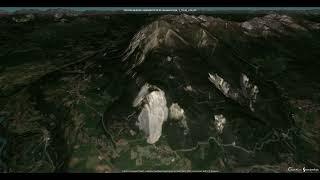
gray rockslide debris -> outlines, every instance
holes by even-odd
[[[174,103],[170,106],[169,111],[169,119],[176,121],[179,125],[181,127],[184,129],[184,133],[185,135],[189,132],[189,128],[187,122],[184,110],[180,107],[178,103]]]
[[[220,91],[227,97],[237,102],[242,105],[248,105],[251,111],[254,111],[254,104],[256,101],[259,90],[258,86],[255,85],[251,83],[247,75],[242,73],[240,77],[240,85],[241,89],[236,88],[232,88],[230,84],[223,79],[223,78],[216,74],[213,75],[209,73],[209,77],[208,79],[214,84],[216,88]]]
[[[143,107],[138,117],[137,125],[141,131],[142,130],[145,133],[147,137],[147,141],[149,144],[153,144],[158,141],[161,136],[162,132],[162,127],[163,123],[167,120],[168,116],[168,112],[167,103],[166,99],[165,94],[162,90],[158,88],[155,90],[151,92],[149,92],[150,85],[149,84],[145,84],[141,89],[137,97],[134,101],[133,106],[135,107],[139,106]]]

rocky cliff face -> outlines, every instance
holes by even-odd
[[[145,27],[134,36],[122,60],[126,67],[128,76],[139,86],[149,83],[159,87],[165,92],[168,105],[178,103],[183,109],[190,132],[181,136],[185,143],[170,142],[174,148],[184,148],[196,145],[213,137],[221,144],[234,144],[228,148],[243,147],[249,151],[231,152],[233,157],[240,157],[244,154],[250,155],[251,160],[233,159],[238,163],[258,162],[261,153],[271,157],[270,162],[278,158],[271,154],[288,151],[290,145],[280,147],[264,144],[266,134],[272,131],[279,133],[279,139],[285,138],[285,133],[297,128],[294,107],[290,104],[290,100],[293,96],[287,95],[289,90],[287,85],[281,84],[281,76],[288,76],[286,80],[288,84],[292,83],[288,71],[293,60],[285,55],[283,51],[292,52],[292,48],[286,44],[287,39],[297,39],[297,43],[316,35],[318,24],[301,20],[297,20],[287,15],[271,14],[263,17],[259,17],[243,22],[233,22],[207,16],[181,15],[177,16],[171,15],[163,16]],[[178,129],[172,128],[174,132],[168,132],[167,136],[168,142],[172,136],[177,136]],[[276,71],[272,68],[283,68],[270,77],[269,72]],[[275,60],[264,59],[271,62],[263,62],[257,59],[271,57]],[[303,63],[304,59],[297,56],[296,63]],[[264,65],[272,62],[276,63],[265,68]],[[220,116],[224,118],[221,122],[215,118]],[[169,119],[168,126],[175,126]],[[293,52],[293,57],[300,52]],[[314,64],[320,65],[315,59]],[[210,129],[211,124],[217,125]],[[281,58],[288,58],[282,62]],[[263,52],[261,55],[256,52]]]
[[[46,158],[34,162],[45,162],[43,168],[68,171],[81,171],[86,162],[84,171],[110,171],[118,169],[212,169],[222,171],[250,172],[255,171],[273,172],[286,171],[289,166],[298,166],[319,167],[319,114],[320,80],[317,75],[320,65],[319,22],[310,21],[302,17],[279,14],[271,14],[241,22],[231,21],[207,15],[161,15],[141,24],[141,28],[131,25],[121,25],[114,15],[108,19],[108,25],[120,24],[114,27],[126,32],[130,31],[131,35],[121,42],[117,42],[126,35],[117,35],[116,29],[105,39],[106,45],[101,43],[90,49],[95,55],[89,54],[74,63],[67,60],[51,62],[45,65],[35,62],[31,66],[42,71],[36,73],[27,65],[12,65],[3,69],[0,79],[3,97],[3,106],[8,115],[3,116],[12,120],[15,114],[20,116],[15,119],[23,119],[27,122],[38,114],[42,123],[35,125],[47,124],[46,117],[56,124],[44,128],[51,139],[46,141],[35,137],[34,142],[42,142],[49,152],[43,152]],[[18,167],[9,160],[22,161],[22,157],[11,154],[6,163],[14,169]],[[20,108],[5,102],[16,101],[21,97],[26,105]],[[13,123],[9,124],[11,134],[21,134]],[[94,129],[93,120],[98,120],[101,132]],[[7,147],[13,148],[17,146],[15,142],[22,139],[14,139]],[[60,156],[64,146],[69,151],[68,156]],[[19,113],[23,107],[28,109],[29,113],[23,116]],[[24,80],[18,83],[8,81],[11,77]],[[89,36],[88,42],[96,41],[97,34]],[[24,70],[20,77],[11,73],[17,72],[19,68]],[[77,23],[98,23],[96,19]],[[98,157],[99,161],[91,159],[82,159],[89,156]],[[14,89],[20,96],[5,91]],[[63,148],[58,142],[59,138],[64,140]],[[90,147],[82,147],[81,143],[89,143]],[[97,148],[101,153],[94,153]],[[67,165],[58,167],[63,162]],[[19,86],[25,88],[20,91]],[[59,137],[57,131],[61,132]]]

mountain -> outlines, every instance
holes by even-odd
[[[55,9],[42,10],[36,9],[23,9],[15,11],[13,14],[45,14],[49,15],[62,14],[69,16],[75,16],[82,13],[79,11],[72,10],[70,9],[57,8]]]
[[[320,65],[317,59],[320,55],[316,50],[319,46],[311,39],[318,37],[319,24],[305,20],[295,19],[287,15],[275,14],[270,14],[262,17],[257,17],[244,22],[234,22],[208,16],[176,15],[166,15],[146,26],[135,35],[126,51],[122,60],[126,69],[126,74],[132,79],[133,85],[128,87],[127,98],[133,97],[138,94],[134,89],[143,88],[143,84],[151,84],[165,93],[168,108],[173,104],[177,104],[182,108],[190,133],[186,134],[178,128],[178,124],[169,119],[168,129],[177,129],[166,133],[166,138],[171,147],[179,149],[194,147],[201,142],[212,139],[212,145],[227,147],[224,152],[235,158],[230,160],[236,164],[258,163],[261,153],[270,158],[262,163],[270,163],[278,159],[272,154],[286,153],[293,145],[284,146],[276,143],[268,145],[264,143],[266,136],[274,136],[281,139],[283,133],[292,131],[296,128],[295,105],[291,104],[292,100],[302,98],[300,93],[305,92],[303,97],[311,100],[317,86],[310,85],[320,82],[318,77],[314,76],[317,72]],[[159,110],[154,110],[148,106],[152,101],[147,98],[140,113],[138,108],[137,117],[143,116],[146,110],[150,116],[143,121],[156,121],[152,117],[152,113],[159,113]],[[127,100],[122,102],[119,109],[125,109],[131,104],[126,104]],[[225,125],[219,123],[219,116],[223,117]],[[307,86],[311,87],[309,92],[307,93]],[[209,155],[202,161],[208,161]],[[105,119],[110,119],[107,113]],[[224,130],[218,135],[221,128]],[[148,90],[152,92],[160,90]],[[300,46],[300,42],[305,42]],[[305,52],[308,52],[307,58]]]
[[[17,15],[21,14],[38,14],[42,13],[42,11],[37,9],[20,9],[22,10],[18,10],[12,13]]]
[[[81,12],[69,9],[58,8],[56,9],[49,9],[43,12],[45,14],[63,14],[69,16],[75,16],[81,14]]]
[[[4,10],[1,10],[0,8],[0,13],[3,14],[8,14],[8,12]]]
[[[231,14],[169,14],[163,15],[119,14],[107,19],[84,15],[70,19],[69,23],[58,23],[54,20],[41,16],[29,24],[17,24],[10,21],[3,22],[0,36],[4,43],[0,45],[2,64],[0,68],[0,104],[2,108],[0,115],[0,143],[4,144],[0,150],[0,169],[5,172],[120,172],[124,170],[200,170],[204,169],[221,172],[288,172],[288,167],[303,167],[318,168],[320,161],[319,157],[320,87],[319,69],[320,45],[320,26],[317,15],[310,17],[297,13],[269,13]],[[49,13],[64,12],[63,10],[53,10]]]

